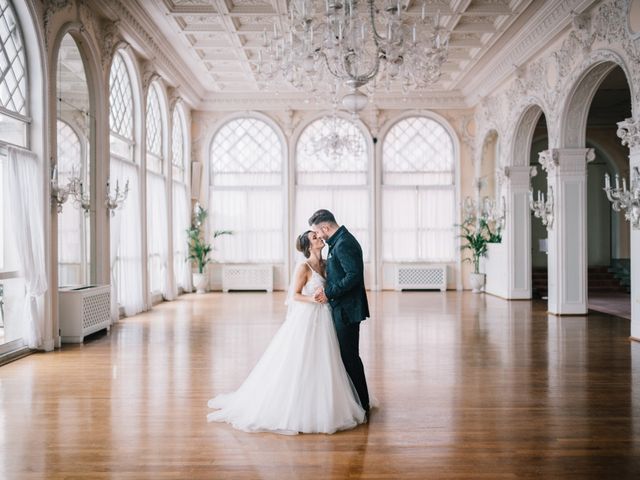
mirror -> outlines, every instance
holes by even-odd
[[[71,192],[58,217],[58,287],[88,285],[94,278],[91,259],[91,168],[92,164],[90,142],[93,125],[93,118],[90,108],[90,101],[84,66],[80,52],[72,36],[68,33],[62,40],[58,56],[57,71],[57,162],[56,173],[60,187],[69,186]]]

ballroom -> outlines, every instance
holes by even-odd
[[[0,0],[0,479],[640,479],[640,0]],[[320,235],[308,219],[319,209],[329,209],[360,245],[360,266],[369,312],[356,337],[372,404],[355,427],[331,433],[246,432],[227,423],[207,421],[209,399],[237,390],[292,318],[292,293],[305,266],[299,237]],[[339,250],[328,238],[317,250],[328,287]],[[310,299],[311,306],[332,313],[348,375],[333,296],[328,307]],[[308,379],[321,374],[293,361],[283,367]],[[321,385],[305,395],[325,398],[335,387]]]

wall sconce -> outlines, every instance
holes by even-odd
[[[105,206],[110,210],[111,216],[115,215],[115,210],[122,207],[127,197],[129,189],[129,180],[126,180],[124,191],[120,191],[119,183],[117,180],[116,185],[115,191],[112,195],[110,188],[110,183],[111,182],[107,181],[106,185]]]
[[[615,188],[611,187],[609,174],[605,174],[605,185],[604,189],[608,199],[612,204],[612,209],[617,212],[624,211],[625,219],[630,222],[634,229],[640,229],[640,172],[638,167],[633,167],[630,190],[627,190],[626,179],[622,177],[622,188],[620,188],[620,181],[618,173],[615,176]]]
[[[81,208],[82,208],[85,214],[89,213],[91,205],[90,194],[84,191],[84,187],[82,182],[79,177],[75,176],[71,179],[69,186],[69,193],[75,203]]]
[[[551,186],[548,186],[548,194],[545,201],[545,194],[539,191],[537,193],[537,200],[534,200],[533,190],[529,189],[529,202],[530,208],[533,212],[535,217],[541,219],[543,225],[546,227],[547,231],[552,229],[553,223],[553,209],[554,205],[553,190]]]
[[[63,205],[67,200],[69,195],[70,187],[59,187],[58,180],[57,165],[54,165],[51,172],[51,176],[50,180],[52,201],[55,202],[57,213],[61,213],[63,209]]]

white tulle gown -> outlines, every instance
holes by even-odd
[[[228,422],[238,429],[251,432],[266,431],[284,434],[309,433],[329,433],[352,428],[365,421],[365,413],[359,402],[357,394],[347,374],[341,359],[338,341],[328,305],[294,301],[290,301],[286,319],[249,375],[239,389],[232,393],[219,395],[209,401],[208,406],[219,410],[207,415],[208,421]],[[313,295],[316,289],[324,285],[324,277],[312,270],[312,276],[301,292],[305,295]]]

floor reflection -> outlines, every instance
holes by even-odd
[[[259,293],[188,295],[134,318],[124,319],[107,334],[92,335],[83,346],[67,346],[53,353],[33,355],[0,368],[0,478],[404,478],[639,478],[640,458],[640,343],[629,342],[629,321],[597,313],[582,317],[558,317],[547,314],[543,302],[508,302],[491,296],[454,292],[370,293],[372,319],[362,324],[361,349],[370,387],[380,404],[369,424],[330,436],[316,435],[285,436],[241,433],[224,424],[207,424],[207,400],[216,394],[236,388],[251,369],[285,317],[284,294]]]

